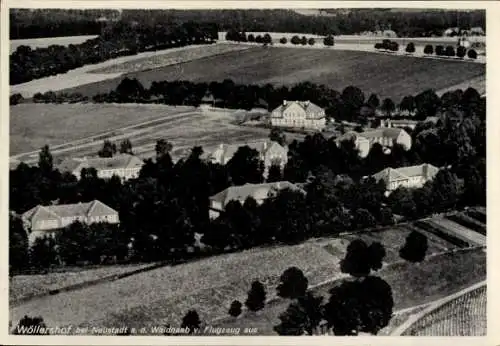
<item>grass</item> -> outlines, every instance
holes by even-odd
[[[221,143],[242,143],[253,140],[261,140],[268,137],[269,129],[233,125],[235,113],[214,111],[205,113],[190,107],[177,107],[161,105],[65,104],[60,105],[44,104],[24,104],[11,107],[10,134],[10,151],[11,155],[34,151],[34,153],[21,155],[20,159],[28,162],[37,161],[39,148],[46,144],[50,145],[52,154],[58,159],[70,156],[96,155],[105,138],[117,143],[128,137],[132,144],[134,153],[142,157],[153,157],[156,140],[163,138],[171,142],[174,146],[173,157],[177,158],[183,155],[194,146],[213,147]]]
[[[439,255],[416,265],[405,262],[398,263],[384,268],[375,274],[388,282],[392,288],[394,301],[394,311],[431,302],[459,291],[475,283],[480,281],[486,277],[486,254],[482,251],[471,251],[451,254]],[[235,320],[229,318],[217,325],[228,328],[241,327],[249,327],[258,328],[260,335],[274,335],[273,326],[279,323],[279,314],[286,310],[289,300],[277,300],[266,306],[265,310],[255,313],[247,313]],[[320,295],[328,299],[328,292],[335,283],[330,283],[312,291],[317,295]]]
[[[72,292],[65,292],[26,303],[11,310],[11,319],[15,321],[25,314],[35,312],[42,315],[49,325],[60,325],[109,326],[126,325],[130,326],[177,325],[188,309],[196,309],[202,320],[208,322],[223,316],[227,316],[227,310],[231,302],[236,299],[244,302],[252,281],[258,278],[266,287],[268,299],[275,297],[275,289],[282,271],[291,266],[296,266],[302,269],[309,280],[309,285],[316,285],[342,276],[339,269],[339,262],[343,256],[349,240],[344,237],[318,241],[312,240],[295,246],[279,246],[268,248],[259,248],[231,254],[216,256],[173,267],[166,267],[139,274],[110,283],[105,283]],[[400,229],[391,230],[384,236],[382,231],[375,236],[384,243],[397,242],[394,247],[399,248],[406,237],[397,235]],[[282,300],[274,300],[263,313],[276,317],[288,304]],[[415,267],[406,264],[400,267],[393,273],[388,269],[381,270],[386,276],[395,275],[393,281],[405,276],[398,276],[399,272],[407,270],[410,280]],[[421,267],[431,266],[435,276],[445,269],[436,260]],[[466,280],[468,275],[461,275],[459,279],[451,277],[449,287],[455,287],[458,279]],[[252,326],[252,315],[244,318],[245,326]],[[465,269],[458,262],[452,274]],[[395,292],[396,302],[403,307],[409,306],[398,302],[403,299]],[[265,323],[261,321],[262,313],[255,317],[255,323]],[[443,284],[438,282],[431,285],[439,288]],[[410,282],[422,280],[423,275]],[[78,303],[79,309],[71,308]],[[472,257],[471,264],[477,264]],[[480,270],[476,270],[475,274],[479,275]]]
[[[18,275],[14,276],[10,279],[9,290],[9,302],[12,303],[23,299],[27,299],[46,292],[50,290],[60,289],[69,286],[113,275],[121,274],[141,268],[149,266],[151,264],[137,264],[133,265],[117,265],[91,269],[86,269],[82,268],[74,271],[56,272],[47,274],[33,275]]]
[[[367,52],[320,49],[296,49],[273,47],[266,48],[256,47],[248,50],[228,53],[221,56],[214,56],[191,62],[140,72],[129,73],[127,76],[139,79],[147,88],[153,81],[182,79],[198,82],[220,81],[229,78],[237,83],[256,84],[292,85],[304,81],[327,85],[339,91],[350,85],[359,86],[366,94],[375,93],[381,98],[390,97],[398,103],[403,96],[417,93],[429,88],[437,90],[446,88],[485,74],[485,66],[481,64],[387,55]],[[65,90],[72,92],[78,92],[90,96],[115,89],[123,77],[121,77]]]

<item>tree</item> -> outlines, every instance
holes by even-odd
[[[266,44],[272,44],[272,39],[269,33],[266,33],[263,38],[263,43]]]
[[[449,57],[451,57],[455,56],[455,48],[454,50],[453,46],[447,46],[445,50],[445,54],[443,54]]]
[[[24,229],[22,221],[20,217],[15,216],[11,214],[9,217],[9,269],[18,270],[24,269],[29,263],[28,244],[27,234]]]
[[[307,45],[307,40],[306,36],[304,36],[301,38],[301,42],[300,40],[301,45]]]
[[[356,229],[360,229],[367,228],[375,226],[376,221],[373,215],[367,210],[363,208],[359,208],[354,212],[353,219],[353,225]]]
[[[119,97],[119,101],[124,102],[131,100],[136,101],[144,96],[144,88],[140,82],[135,78],[131,79],[127,77],[120,82],[121,83],[117,86],[116,91]]]
[[[441,56],[443,56],[445,53],[444,46],[440,45],[438,45],[435,47],[435,51],[436,55]]]
[[[229,309],[228,314],[234,317],[238,317],[241,314],[242,310],[242,304],[238,300],[234,300],[231,304],[230,308]]]
[[[270,140],[278,143],[282,146],[285,146],[286,144],[286,137],[285,133],[279,128],[276,127],[272,128],[270,132],[269,137]]]
[[[401,248],[399,253],[401,258],[411,262],[421,262],[425,259],[426,253],[428,249],[428,240],[426,236],[421,233],[416,231],[412,231],[407,237],[404,246]]]
[[[241,146],[228,162],[226,166],[233,183],[236,185],[242,185],[246,183],[260,183],[262,180],[263,170],[263,166],[257,151],[247,146]]]
[[[199,329],[200,325],[201,322],[198,314],[196,310],[192,309],[194,310],[189,310],[183,318],[181,324],[181,328],[189,328],[189,334],[194,334],[196,329]]]
[[[379,243],[375,242],[368,246],[362,239],[355,239],[348,246],[345,258],[340,261],[341,272],[349,274],[355,277],[363,277],[370,274],[371,270],[379,270],[382,266],[382,261],[385,256],[385,248]]]
[[[380,102],[378,96],[375,94],[371,94],[369,98],[368,99],[367,104],[374,109],[378,108],[380,106]]]
[[[132,149],[132,145],[129,139],[124,139],[120,144],[120,148],[119,152],[122,154],[133,154]]]
[[[379,277],[368,276],[363,281],[345,281],[341,284],[336,286],[330,290],[330,298],[324,309],[324,316],[327,321],[327,325],[332,328],[335,335],[358,335],[360,332],[369,333],[376,335],[380,330],[388,325],[391,318],[394,304],[392,290],[389,284]]]
[[[334,36],[330,34],[331,35],[327,35],[324,39],[323,42],[325,46],[333,46],[334,44]]]
[[[43,174],[47,175],[53,171],[53,158],[50,152],[49,147],[50,146],[46,145],[41,148],[41,150],[39,154],[38,166]]]
[[[434,50],[432,45],[426,45],[424,48],[424,54],[431,55],[434,53]]]
[[[407,44],[405,51],[408,53],[414,53],[415,51],[415,46],[413,42],[411,42]]]
[[[308,286],[308,281],[301,270],[296,267],[290,267],[284,271],[281,276],[279,285],[277,287],[277,292],[278,296],[285,298],[289,298],[293,299],[304,296]]]
[[[324,297],[315,297],[312,293],[308,292],[304,296],[300,297],[295,301],[291,302],[286,311],[279,315],[280,324],[272,328],[280,335],[313,335],[322,318],[321,303]]]
[[[30,317],[26,315],[18,322],[18,324],[12,332],[12,334],[17,335],[48,335],[49,331],[42,317],[40,316],[34,317]]]
[[[160,140],[157,140],[155,147],[156,156],[157,160],[164,155],[169,154],[173,147],[171,143],[163,139],[158,139]]]
[[[297,45],[301,43],[301,38],[300,40],[299,36],[295,35],[291,38],[291,43],[295,45]]]
[[[57,255],[55,248],[55,244],[54,239],[50,236],[46,236],[41,238],[36,238],[33,244],[30,248],[30,261],[32,266],[43,268],[48,268],[52,265],[56,263],[56,259]]]
[[[474,49],[470,49],[469,51],[468,49],[467,56],[471,59],[477,59],[477,53]]]
[[[308,44],[312,46],[316,43],[315,42],[314,38],[311,37],[310,39],[309,37]]]
[[[379,42],[375,43],[374,47],[375,49],[380,50],[384,48],[383,44]]]
[[[397,42],[393,41],[391,42],[390,42],[389,46],[389,50],[392,51],[398,51],[399,49],[399,44]]]
[[[281,166],[280,164],[273,163],[270,167],[268,172],[267,181],[268,182],[278,182],[283,180],[283,176]]]
[[[415,102],[414,97],[410,95],[411,96],[405,96],[401,101],[399,106],[400,110],[405,111],[413,112],[415,109]]]
[[[287,42],[287,38],[286,37],[282,37],[279,42],[282,44],[286,44]]]
[[[253,34],[249,34],[247,40],[248,38],[248,42],[255,42],[255,36]]]
[[[20,93],[16,93],[12,95],[11,94],[9,101],[9,103],[11,106],[16,105],[23,102],[24,98],[23,97]]]
[[[381,108],[382,111],[385,112],[386,115],[389,116],[393,113],[395,109],[395,105],[393,101],[389,98],[385,98],[382,103]]]
[[[107,158],[111,157],[116,153],[117,149],[115,144],[110,142],[109,140],[105,140],[103,144],[103,146],[100,151],[99,149],[98,156],[101,157],[107,157]]]
[[[266,299],[266,292],[264,286],[260,281],[257,280],[252,282],[251,288],[248,294],[247,300],[245,302],[245,306],[251,311],[258,311],[264,308],[265,303]]]
[[[456,52],[456,56],[462,59],[465,57],[466,53],[466,51],[467,51],[465,47],[461,46],[458,46]]]

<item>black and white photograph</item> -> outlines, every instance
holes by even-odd
[[[487,336],[486,43],[486,8],[436,8],[378,7],[374,1],[362,7],[295,8],[285,1],[277,8],[183,8],[121,8],[100,1],[100,8],[42,8],[4,7],[8,12],[8,159],[8,205],[8,220],[8,322],[8,336],[225,336]]]

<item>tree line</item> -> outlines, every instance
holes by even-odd
[[[247,35],[247,33],[243,31],[239,31],[234,29],[230,29],[226,34],[225,39],[229,41],[259,43],[266,45],[270,45],[273,44],[273,39],[269,33],[262,35],[255,35],[251,33]],[[290,38],[290,43],[294,45],[301,45],[305,46],[308,45],[313,46],[316,42],[313,37],[308,38],[305,36],[293,35],[291,39]],[[334,46],[334,36],[330,34],[323,37],[323,44],[326,46]],[[285,36],[278,40],[280,44],[285,44],[289,41]]]
[[[108,234],[112,231],[111,239],[122,239],[115,255],[106,253],[106,257],[122,257],[130,242],[132,250],[129,261],[184,260],[196,256],[250,248],[255,246],[300,242],[312,236],[330,236],[346,230],[353,230],[393,224],[395,214],[410,220],[469,205],[485,205],[486,195],[485,103],[474,90],[459,91],[443,95],[438,124],[420,123],[412,133],[413,146],[408,152],[396,144],[387,155],[381,146],[375,143],[366,158],[360,158],[353,142],[343,141],[339,147],[333,138],[327,139],[321,134],[310,135],[300,142],[295,140],[289,146],[288,162],[282,171],[276,164],[270,167],[268,181],[286,180],[303,185],[305,192],[285,190],[259,205],[250,197],[243,205],[233,201],[226,206],[226,211],[216,220],[209,220],[209,197],[233,185],[263,182],[263,166],[256,151],[246,146],[241,146],[226,166],[201,160],[203,148],[194,146],[190,155],[174,164],[169,153],[172,147],[166,140],[158,140],[156,147],[156,160],[146,160],[138,178],[122,182],[118,178],[100,179],[94,169],[83,169],[80,181],[69,173],[60,173],[55,167],[48,147],[43,148],[37,168],[22,164],[10,172],[10,209],[19,214],[39,204],[88,202],[97,199],[118,211],[121,222],[117,229],[104,232],[80,231],[75,233],[88,237],[88,242],[94,242],[95,233]],[[419,189],[399,188],[386,198],[384,184],[367,177],[385,168],[414,165],[428,163],[443,168],[434,179]],[[200,235],[202,243],[208,246],[202,250],[195,245],[195,234]],[[26,233],[17,225],[15,239],[26,237]],[[89,254],[82,256],[90,263],[99,257]],[[53,249],[55,244],[48,240],[42,243]],[[131,144],[126,143],[123,148],[132,151]],[[11,241],[11,249],[22,247]],[[17,260],[10,263],[15,267]]]
[[[215,42],[218,36],[217,25],[208,23],[201,25],[193,23],[186,23],[179,25],[136,25],[120,22],[104,27],[100,36],[76,45],[71,44],[67,47],[56,45],[52,45],[46,48],[33,49],[28,46],[20,46],[10,56],[10,84],[13,85],[65,72],[89,64],[93,64],[121,56],[134,55],[140,52],[149,51],[185,46],[191,44],[206,44]]]

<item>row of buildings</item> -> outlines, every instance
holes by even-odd
[[[64,228],[77,221],[88,224],[103,222],[114,224],[119,224],[119,216],[117,211],[99,201],[95,200],[87,203],[43,206],[39,205],[22,214],[23,225],[28,233],[29,244],[33,244],[36,239],[48,235],[54,235],[57,230]],[[271,183],[253,184],[248,183],[240,186],[231,186],[209,198],[209,218],[214,219],[220,216],[230,202],[235,201],[243,204],[250,196],[260,205],[266,200],[275,196],[281,191],[285,189],[306,193],[302,186],[285,181]],[[439,169],[429,164],[397,168],[387,168],[373,175],[376,181],[383,181],[389,193],[400,187],[411,188],[418,188],[434,178]]]

